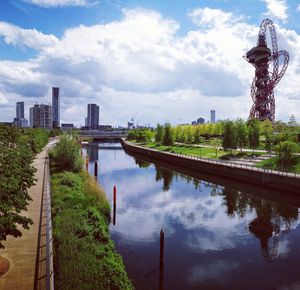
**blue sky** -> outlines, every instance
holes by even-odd
[[[175,1],[167,0],[163,1],[79,0],[6,0],[0,2],[0,121],[12,120],[15,114],[15,101],[24,101],[27,115],[28,108],[37,102],[51,103],[51,86],[59,86],[61,90],[62,122],[72,122],[78,125],[83,124],[88,103],[95,102],[100,105],[100,120],[101,124],[125,125],[133,115],[140,124],[149,123],[154,125],[158,122],[187,123],[201,116],[208,118],[210,109],[216,109],[218,119],[243,117],[247,118],[251,105],[250,86],[255,70],[242,59],[243,54],[255,45],[260,24],[263,18],[271,18],[276,25],[279,48],[288,50],[291,56],[290,65],[286,74],[275,90],[276,105],[276,119],[287,121],[291,114],[299,116],[300,87],[298,83],[300,68],[300,58],[297,54],[300,50],[300,1],[272,0],[233,1],[227,0],[200,1],[190,0]]]

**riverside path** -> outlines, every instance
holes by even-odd
[[[45,206],[46,202],[45,188],[48,183],[48,166],[47,151],[52,146],[55,141],[51,141],[40,154],[37,155],[33,163],[34,166],[37,170],[35,174],[36,184],[29,189],[28,192],[32,199],[29,203],[27,210],[28,211],[21,213],[33,220],[33,225],[31,225],[29,230],[22,230],[22,237],[18,238],[8,236],[6,241],[3,242],[5,249],[0,249],[0,255],[10,261],[10,267],[7,273],[0,277],[0,290],[35,290],[50,289],[46,285],[46,278],[47,276],[46,269],[50,267],[46,265],[47,260],[45,256],[48,245],[46,245],[46,228],[45,224],[46,210]]]

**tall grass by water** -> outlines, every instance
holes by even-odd
[[[133,289],[133,286],[127,275],[122,258],[115,250],[113,241],[110,238],[109,230],[108,226],[110,221],[110,207],[103,190],[98,186],[97,182],[84,171],[82,170],[76,172],[68,171],[60,172],[57,156],[57,152],[52,152],[52,170],[51,179],[52,201],[53,229],[54,262],[55,278],[55,288],[64,290],[73,289],[78,289],[82,290],[89,289],[115,289],[113,290]]]

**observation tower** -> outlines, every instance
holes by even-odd
[[[251,94],[254,104],[253,104],[250,112],[249,119],[256,118],[262,121],[265,120],[275,121],[275,106],[274,89],[284,74],[287,68],[289,60],[289,53],[284,50],[278,51],[277,39],[274,25],[272,21],[268,19],[264,19],[261,24],[258,38],[257,46],[253,47],[250,51],[248,51],[244,57],[247,61],[255,67],[255,75],[251,87]],[[267,36],[266,34],[268,28],[271,44],[269,49],[267,43]],[[279,61],[280,57],[282,58],[281,65],[281,69],[279,72]],[[272,71],[268,70],[271,65]]]

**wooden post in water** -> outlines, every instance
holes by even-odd
[[[98,164],[97,159],[94,164],[94,175],[95,179],[97,179],[98,173]]]
[[[86,155],[86,171],[88,171],[88,167],[89,159],[88,155]]]
[[[116,186],[114,186],[113,191],[113,225],[117,224],[116,223]]]
[[[164,263],[164,233],[163,229],[161,229],[160,234],[160,265],[161,267]]]

